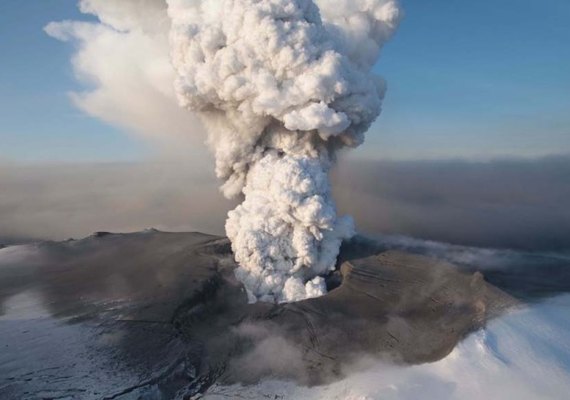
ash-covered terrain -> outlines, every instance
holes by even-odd
[[[346,379],[352,367],[367,359],[399,366],[436,362],[448,356],[462,339],[508,311],[524,307],[526,292],[538,297],[553,294],[528,287],[530,280],[518,288],[506,270],[501,274],[486,265],[492,283],[468,264],[457,267],[433,255],[421,257],[419,245],[402,252],[402,242],[374,242],[359,238],[343,245],[337,270],[327,277],[328,295],[291,304],[249,303],[243,285],[234,277],[235,264],[228,239],[197,233],[167,233],[151,230],[131,234],[99,233],[84,239],[4,247],[0,252],[0,390],[3,399],[165,399],[198,397],[210,387],[248,387],[269,380],[287,381],[300,387],[322,387]],[[557,274],[555,291],[564,291],[563,282],[568,283],[568,275]],[[540,280],[535,280],[543,290],[547,285]]]

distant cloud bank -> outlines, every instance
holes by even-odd
[[[390,162],[341,161],[335,172],[335,194],[341,211],[354,215],[358,230],[366,234],[399,234],[459,244],[489,247],[503,247],[545,251],[570,248],[570,184],[570,156],[528,160],[497,161],[482,163],[459,161]],[[218,194],[217,183],[208,169],[197,170],[196,166],[157,162],[143,164],[42,165],[38,166],[0,165],[0,243],[17,238],[62,239],[85,236],[95,231],[132,231],[152,227],[167,230],[196,230],[222,234],[226,212],[234,205]]]
[[[570,248],[570,164],[570,155],[538,159],[480,162],[454,161],[397,162],[350,162],[338,168],[335,180],[339,183],[335,194],[343,212],[349,213],[355,217],[359,230],[371,234],[381,233],[400,234],[458,244],[488,247],[501,247],[531,250],[554,250]]]

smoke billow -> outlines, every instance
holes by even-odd
[[[228,198],[244,195],[244,201],[228,215],[226,227],[239,267],[236,273],[253,299],[268,301],[294,301],[323,294],[327,290],[321,276],[334,268],[341,241],[354,235],[353,220],[349,217],[338,217],[332,197],[328,174],[337,149],[361,145],[367,130],[380,113],[385,89],[385,82],[371,72],[382,46],[396,28],[400,16],[397,0],[346,0],[333,2],[322,0],[168,0],[168,11],[171,21],[170,39],[173,65],[177,76],[175,87],[181,106],[198,113],[209,131],[209,142],[215,154],[217,176],[224,181],[222,191]]]

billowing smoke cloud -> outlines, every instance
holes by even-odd
[[[397,26],[399,14],[396,0],[313,1],[309,0],[206,0],[202,1],[168,0],[168,13],[172,22],[170,38],[173,64],[177,74],[176,90],[181,105],[200,114],[210,134],[209,141],[216,155],[216,175],[224,181],[222,189],[226,197],[245,196],[243,203],[229,213],[226,227],[239,267],[237,275],[253,298],[269,301],[294,301],[323,294],[326,290],[322,275],[333,269],[342,240],[351,237],[354,229],[351,217],[337,217],[328,176],[337,148],[361,145],[365,132],[380,113],[385,89],[384,81],[370,72],[382,46]]]

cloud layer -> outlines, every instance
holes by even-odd
[[[168,230],[183,231],[201,231],[222,234],[225,215],[232,204],[219,195],[215,178],[205,170],[198,171],[190,165],[157,162],[153,164],[98,164],[26,166],[0,165],[0,237],[7,239],[34,239],[38,238],[64,240],[70,237],[78,238],[86,236],[96,231],[117,231],[121,232],[136,231],[152,227]]]
[[[344,163],[337,171],[334,187],[341,211],[353,215],[361,232],[372,234],[380,233],[400,234],[452,243],[488,247],[508,247],[533,250],[555,250],[570,247],[570,210],[567,205],[570,200],[570,186],[567,181],[570,174],[570,156],[527,160],[514,160],[483,162],[446,161],[406,162],[370,162],[356,161]]]
[[[567,179],[570,173],[570,156],[537,160],[500,161],[484,163],[454,161],[446,162],[342,162],[335,171],[335,193],[340,211],[353,214],[360,231],[367,234],[399,234],[459,244],[492,247],[508,247],[532,250],[570,249],[570,212],[567,206],[570,196]],[[122,231],[140,230],[152,226],[167,230],[183,230],[194,229],[223,235],[225,213],[236,203],[226,201],[219,195],[215,178],[208,168],[198,169],[193,164],[165,163],[143,164],[75,165],[50,165],[28,166],[0,164],[0,237],[64,239],[68,237],[82,237],[99,230]]]

